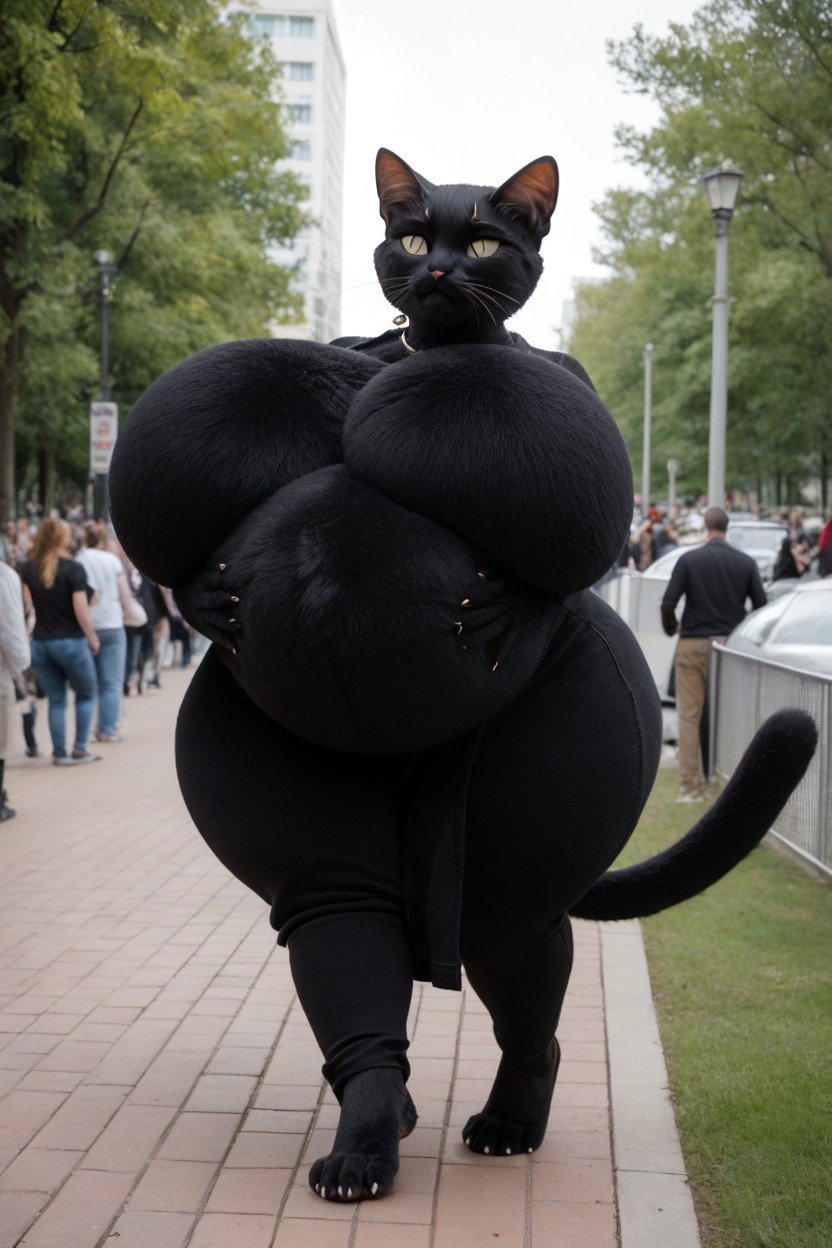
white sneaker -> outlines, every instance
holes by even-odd
[[[683,793],[676,799],[677,804],[683,804],[696,803],[704,801],[704,795],[701,789]]]

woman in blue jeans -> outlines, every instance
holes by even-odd
[[[120,559],[107,548],[107,527],[102,521],[90,521],[85,526],[84,536],[85,546],[77,556],[96,595],[91,610],[92,622],[100,644],[95,660],[98,689],[98,707],[95,737],[99,743],[120,741],[118,730],[121,713],[127,644],[123,613],[128,607],[130,592],[125,571]]]
[[[97,689],[94,657],[101,647],[91,620],[89,604],[92,595],[83,566],[71,557],[71,528],[64,520],[49,518],[41,522],[30,549],[31,557],[18,568],[24,587],[24,596],[34,609],[36,620],[32,638],[33,665],[48,699],[48,717],[53,746],[53,764],[66,766],[82,764],[98,759],[87,748]],[[67,752],[65,719],[68,686],[75,692],[75,737],[71,752]]]

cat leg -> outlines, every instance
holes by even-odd
[[[351,1201],[388,1194],[399,1166],[398,1142],[413,1129],[418,1115],[405,1085],[408,1074],[406,1023],[413,985],[412,955],[401,917],[389,913],[347,911],[301,922],[294,927],[288,941],[293,978],[303,1007],[325,1059],[323,1071],[341,1105],[341,1115],[331,1153],[316,1160],[309,1173],[310,1186],[325,1199]]]
[[[464,966],[470,983],[490,1012],[502,1055],[494,1083],[483,1111],[470,1117],[463,1130],[464,1141],[472,1151],[494,1155],[509,1155],[534,1151],[544,1141],[560,1059],[560,1047],[555,1034],[572,967],[573,945],[568,916],[564,915],[536,942],[503,961],[494,960],[475,966],[468,957]]]
[[[408,1075],[406,1023],[413,982],[412,954],[406,937],[398,835],[397,788],[391,769],[376,759],[322,749],[283,729],[250,701],[211,650],[193,677],[177,725],[177,764],[182,793],[201,835],[230,871],[269,904],[280,944],[287,945],[299,997],[325,1058],[324,1072],[342,1103],[342,1118],[332,1153],[315,1164],[311,1183],[328,1200],[353,1200],[388,1193],[398,1167],[398,1139],[414,1125],[417,1114],[404,1085]]]
[[[494,717],[483,731],[470,776],[466,807],[465,871],[461,923],[461,953],[471,984],[488,1008],[503,1055],[486,1107],[467,1123],[462,1137],[475,1152],[503,1153],[536,1149],[544,1138],[560,1053],[555,1034],[571,968],[572,950],[568,911],[613,861],[634,828],[652,782],[660,752],[661,722],[655,685],[626,627],[591,594],[564,611],[546,663],[518,700]]]

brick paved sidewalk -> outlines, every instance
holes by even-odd
[[[499,1242],[500,1248],[614,1248],[617,1240],[599,932],[595,924],[575,923],[576,963],[560,1030],[564,1054],[548,1140],[533,1157],[477,1158],[460,1143],[461,1124],[485,1099],[499,1057],[484,1009],[470,990],[457,994],[417,985],[411,1016],[412,1091],[421,1119],[402,1147],[402,1163],[394,1194],[380,1201],[344,1206],[323,1202],[307,1186],[307,1168],[332,1142],[338,1107],[321,1079],[319,1054],[293,991],[286,953],[275,945],[265,906],[225,872],[193,829],[174,782],[172,732],[187,675],[170,671],[161,691],[127,701],[124,743],[99,747],[105,760],[88,767],[58,770],[45,759],[12,763],[6,783],[19,814],[0,831],[0,1248],[88,1248],[118,1242],[119,1248],[476,1248]],[[41,748],[48,749],[45,714],[40,717]]]

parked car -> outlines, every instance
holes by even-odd
[[[764,581],[771,579],[775,563],[784,539],[788,536],[789,530],[786,524],[775,521],[762,521],[738,522],[730,521],[727,532],[727,540],[733,545],[751,556],[757,564]]]
[[[730,634],[725,644],[728,649],[802,669],[832,675],[832,577],[821,580],[801,582],[789,593],[779,596],[748,616]]]

